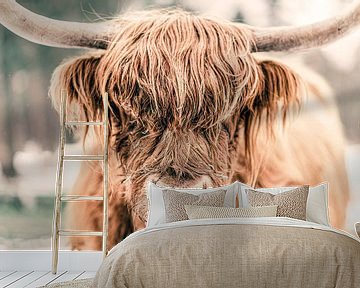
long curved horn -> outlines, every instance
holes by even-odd
[[[0,23],[14,33],[30,41],[48,46],[66,48],[89,48],[106,49],[112,37],[111,28],[108,22],[96,23],[84,23],[61,21],[48,18],[34,13],[26,9],[20,5],[14,0],[0,0]]]
[[[360,1],[356,1],[356,4],[350,9],[336,17],[309,25],[302,26],[288,27],[255,28],[251,27],[254,37],[256,47],[254,47],[254,52],[271,51],[282,51],[304,49],[315,47],[328,43],[339,38],[348,32],[354,27],[360,23]]]

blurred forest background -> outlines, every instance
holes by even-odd
[[[82,50],[50,48],[31,43],[16,36],[0,25],[0,249],[50,249],[51,226],[59,128],[57,115],[52,108],[47,94],[51,75],[56,66],[60,64],[64,58],[80,54]],[[221,1],[199,0],[195,1],[187,0],[88,0],[18,0],[19,3],[37,13],[57,19],[90,22],[104,18],[113,17],[127,10],[136,10],[147,8],[176,6],[258,26],[306,24],[325,18],[335,14],[353,1],[345,0],[225,0]],[[348,217],[348,229],[356,221],[360,221],[360,41],[360,28],[357,31],[337,42],[326,47],[304,52],[290,54],[297,60],[306,64],[326,78],[334,90],[349,145],[347,151],[347,160],[352,196]],[[77,175],[78,167],[72,163],[65,170],[65,190],[70,188]],[[81,152],[81,145],[68,136],[68,150]]]

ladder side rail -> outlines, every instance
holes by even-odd
[[[58,157],[55,193],[55,202],[53,222],[52,253],[52,273],[56,274],[57,272],[59,246],[60,215],[61,211],[61,198],[63,181],[64,159],[63,160],[65,145],[65,136],[66,108],[66,104],[65,93],[62,89],[61,94],[60,117],[60,129]]]
[[[103,225],[102,246],[103,258],[105,258],[107,253],[108,223],[108,167],[108,132],[109,134],[108,127],[108,93],[104,93],[103,97],[104,113],[104,149],[103,173]]]

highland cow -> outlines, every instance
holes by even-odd
[[[339,228],[344,226],[349,193],[344,161],[344,139],[338,114],[326,84],[320,84],[322,78],[306,76],[308,71],[291,67],[277,60],[259,58],[255,52],[270,51],[282,51],[319,46],[343,35],[360,21],[360,5],[355,7],[337,18],[302,27],[258,28],[193,14],[180,10],[152,11],[122,15],[111,21],[90,24],[66,22],[49,19],[26,10],[12,0],[0,0],[0,22],[14,32],[31,41],[50,46],[65,47],[85,47],[99,49],[66,61],[55,70],[51,83],[50,94],[57,109],[59,105],[59,96],[62,89],[67,91],[68,113],[80,120],[94,121],[102,119],[102,96],[106,91],[109,95],[110,198],[109,207],[109,231],[108,246],[112,247],[130,233],[145,226],[147,211],[145,184],[151,180],[161,185],[181,187],[205,187],[222,185],[237,180],[259,187],[307,184],[314,185],[324,181],[330,181],[330,218],[333,225]],[[68,217],[81,229],[102,230],[102,208],[100,204],[90,202],[79,207],[69,206]],[[102,191],[101,166],[84,164],[73,190],[76,195],[100,195]],[[70,240],[73,249],[101,249],[101,239],[74,238]],[[96,130],[94,135],[84,134],[93,151],[101,151],[103,143],[95,136],[102,131]],[[316,104],[320,109],[307,109]]]

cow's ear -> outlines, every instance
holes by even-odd
[[[285,122],[287,114],[291,108],[300,108],[301,96],[304,92],[304,86],[298,75],[289,67],[282,63],[271,60],[265,60],[261,61],[258,61],[258,78],[256,92],[253,96],[248,98],[243,112],[244,116],[245,128],[252,135],[259,126],[260,122],[266,121],[266,124],[270,133],[271,131],[275,120],[282,116],[282,121]]]
[[[247,160],[247,167],[252,171],[251,175],[255,177],[255,166],[254,162],[256,142],[258,138],[259,129],[261,129],[261,133],[271,137],[274,131],[275,123],[276,122],[285,124],[289,110],[299,111],[301,96],[304,92],[304,86],[298,75],[289,67],[279,62],[271,60],[258,61],[258,80],[257,78],[255,93],[248,98],[241,113],[244,122],[245,157]],[[255,181],[255,178],[251,178],[251,181]]]
[[[76,120],[93,121],[97,120],[101,117],[103,109],[102,99],[95,76],[97,68],[103,54],[102,52],[94,54],[94,53],[81,56],[66,61],[56,68],[52,76],[49,94],[56,110],[59,111],[61,99],[61,93],[65,93],[67,104],[67,115],[68,119]]]
[[[279,114],[280,111],[284,122],[286,119],[286,115],[289,109],[289,108],[300,105],[302,91],[303,89],[303,85],[297,73],[285,64],[271,60],[263,60],[258,63],[260,68],[260,86],[259,93],[255,99],[255,106],[254,108],[258,113],[265,114],[268,121],[272,122]]]

